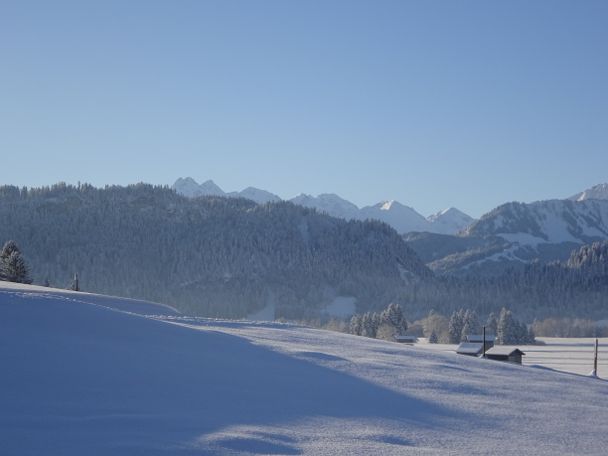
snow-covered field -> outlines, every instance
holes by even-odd
[[[0,455],[14,455],[301,454],[466,455],[556,455],[561,454],[606,455],[608,428],[608,383],[601,380],[471,358],[448,353],[284,324],[202,320],[184,317],[169,308],[149,303],[30,287],[12,288],[10,284],[1,284],[0,295]]]
[[[539,367],[569,373],[581,375],[589,375],[593,369],[594,350],[595,338],[556,338],[538,337],[537,339],[545,345],[517,345],[525,354],[522,362],[524,366]],[[597,375],[608,380],[608,338],[600,338],[599,342]],[[417,346],[418,348],[447,353],[452,353],[456,351],[457,345],[439,344],[427,344],[423,338]]]

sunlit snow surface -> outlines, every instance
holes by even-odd
[[[608,382],[529,367],[522,367],[290,325],[203,320],[179,316],[169,308],[139,302],[135,311],[132,301],[71,293],[57,294],[51,290],[12,290],[3,284],[0,293],[0,455],[92,455],[339,454],[428,455],[464,454],[551,455],[562,454],[605,455],[608,431]],[[111,301],[123,311],[108,308]]]

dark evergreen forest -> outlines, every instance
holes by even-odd
[[[28,189],[9,186],[0,187],[0,242],[15,240],[28,264],[33,282],[66,289],[77,272],[82,290],[145,299],[167,303],[199,316],[243,317],[271,303],[276,305],[277,317],[292,319],[317,318],[335,296],[354,296],[357,300],[357,312],[380,310],[392,302],[400,304],[409,318],[425,316],[432,309],[447,315],[460,308],[472,309],[483,317],[506,306],[527,322],[537,318],[563,316],[602,319],[608,315],[608,243],[597,243],[575,251],[568,262],[545,265],[531,264],[522,269],[509,270],[497,277],[435,277],[392,227],[378,221],[346,221],[286,202],[258,205],[246,199],[214,197],[186,199],[168,188],[143,184],[97,188],[87,185],[73,186],[60,184],[50,187]]]

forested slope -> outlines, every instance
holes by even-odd
[[[15,239],[21,247],[31,266],[34,282],[41,283],[46,279],[54,286],[66,286],[75,272],[79,273],[81,286],[84,290],[167,302],[193,313],[214,316],[241,317],[270,303],[277,304],[277,317],[302,318],[317,315],[322,306],[338,295],[355,296],[362,307],[381,306],[399,298],[412,283],[432,274],[395,231],[383,223],[339,220],[287,202],[261,205],[243,199],[212,197],[186,199],[167,188],[140,184],[127,187],[109,187],[98,189],[88,185],[74,187],[61,184],[49,188],[31,189],[0,187],[0,240]]]

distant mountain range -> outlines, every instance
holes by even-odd
[[[556,261],[567,261],[572,251],[592,242],[608,240],[608,184],[599,184],[565,199],[546,200],[529,203],[511,202],[501,205],[476,220],[455,208],[447,209],[425,218],[413,208],[395,201],[383,201],[371,206],[361,208],[335,194],[323,194],[316,196],[302,194],[291,199],[292,203],[348,220],[360,220],[373,219],[383,221],[399,232],[425,263],[438,274],[477,275],[499,275],[507,268],[521,268],[534,261],[545,263]],[[173,187],[178,193],[191,197],[207,195],[217,195],[248,198],[260,204],[281,200],[278,196],[260,189],[248,188],[240,192],[226,193],[211,180],[200,184],[190,178],[177,180]]]
[[[316,196],[301,194],[288,201],[298,205],[315,209],[320,212],[336,217],[348,220],[360,220],[373,219],[383,221],[391,226],[400,233],[406,233],[414,231],[421,231],[445,234],[455,234],[466,228],[476,220],[456,208],[449,208],[427,217],[423,216],[413,208],[393,200],[380,202],[374,205],[361,208],[335,194],[322,194]],[[240,197],[252,200],[259,204],[281,201],[280,197],[265,190],[249,187],[239,192],[225,192],[211,180],[198,184],[193,178],[178,178],[172,188],[179,194],[189,197],[212,196]]]
[[[473,223],[457,236],[441,236],[430,233],[410,233],[405,237],[409,244],[434,272],[453,274],[498,274],[508,267],[521,267],[533,261],[548,263],[554,261],[567,261],[572,250],[596,241],[608,240],[608,184],[600,184],[563,200],[549,200],[526,203],[511,202],[502,205],[489,212]]]

